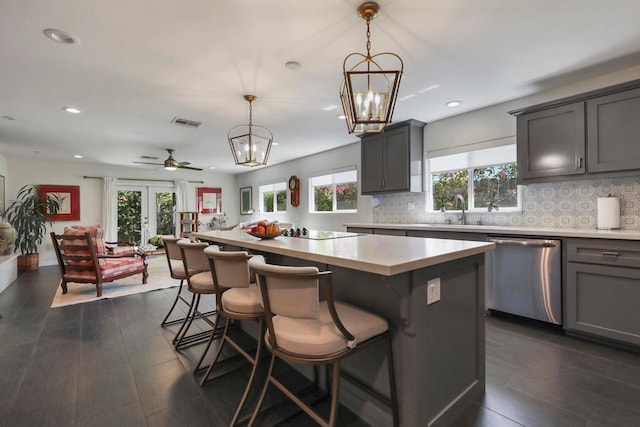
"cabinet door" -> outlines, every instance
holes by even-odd
[[[536,182],[536,178],[544,178],[569,175],[581,174],[585,172],[584,158],[585,154],[585,128],[584,101],[517,116],[517,122],[518,179],[522,183]],[[538,179],[541,183],[545,179]]]
[[[587,122],[588,172],[603,172],[640,169],[640,107],[640,89],[637,89],[600,97],[587,101]]]
[[[374,194],[378,193],[383,189],[383,135],[381,134],[362,136],[361,143],[361,194]]]
[[[640,299],[640,269],[612,266],[597,265],[568,262],[565,302],[565,328],[637,345],[640,345],[640,311],[637,306]]]
[[[383,187],[384,191],[410,191],[409,148],[410,143],[409,132],[409,125],[385,131],[383,134],[384,139],[383,182]]]

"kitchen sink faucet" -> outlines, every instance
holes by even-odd
[[[455,196],[454,201],[454,209],[456,209],[459,201],[461,202],[462,213],[458,215],[458,220],[461,221],[461,224],[464,225],[466,224],[465,205],[465,200],[463,196],[459,194]]]

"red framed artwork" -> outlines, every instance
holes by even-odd
[[[41,197],[55,193],[62,197],[62,201],[60,209],[56,215],[48,215],[47,218],[53,221],[65,221],[80,220],[80,186],[58,185],[38,185],[38,187]]]
[[[217,214],[222,213],[221,188],[197,187],[197,200],[198,212],[201,214]]]

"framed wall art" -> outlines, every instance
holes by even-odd
[[[52,221],[67,221],[80,220],[80,186],[58,185],[38,185],[38,189],[42,197],[46,196],[48,194],[58,194],[62,199],[60,209],[56,215],[48,216]]]
[[[197,200],[198,212],[201,214],[220,214],[223,212],[222,209],[221,188],[197,187]]]
[[[243,215],[248,215],[253,213],[252,202],[252,187],[244,187],[240,189],[240,213]]]

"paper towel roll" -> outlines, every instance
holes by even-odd
[[[616,197],[599,197],[597,200],[597,229],[620,229],[620,199]]]

